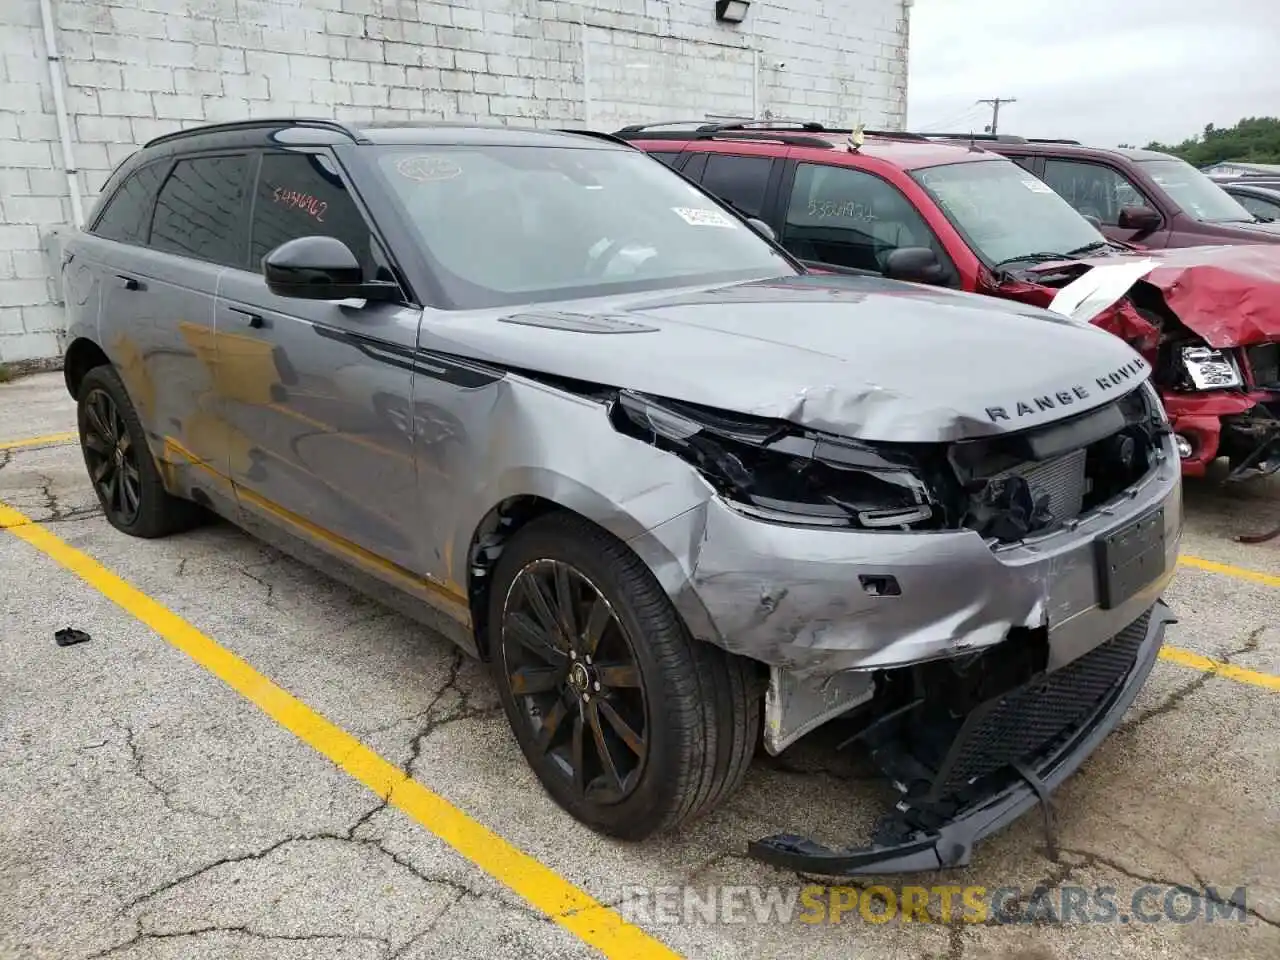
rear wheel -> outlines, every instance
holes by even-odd
[[[671,603],[649,571],[625,545],[585,520],[564,513],[534,520],[507,543],[495,571],[488,618],[489,649],[500,696],[522,751],[545,789],[562,808],[592,829],[621,839],[640,840],[706,812],[724,800],[743,780],[759,735],[760,705],[753,663],[691,638]]]
[[[144,431],[117,372],[110,366],[100,366],[88,371],[81,383],[78,401],[78,420],[80,440],[87,471],[107,520],[116,529],[135,537],[156,538],[188,528],[200,522],[204,513],[197,504],[171,496],[166,490],[147,444]]]

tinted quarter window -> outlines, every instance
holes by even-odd
[[[251,268],[257,270],[266,255],[283,243],[304,236],[323,235],[339,239],[351,249],[365,269],[366,277],[372,279],[376,273],[370,230],[329,157],[315,154],[272,154],[264,155],[255,198],[251,236]]]
[[[680,152],[651,152],[650,155],[669,166],[674,167],[677,161],[680,156]]]
[[[247,155],[180,159],[160,190],[156,204],[149,245],[154,249],[225,265],[240,266],[243,260],[242,233],[244,194],[247,188],[249,161]]]
[[[797,168],[781,239],[783,246],[802,259],[875,272],[883,272],[884,257],[893,250],[902,247],[930,247],[944,261],[945,256],[932,231],[907,198],[895,187],[876,176],[852,168],[800,163]]]
[[[739,211],[749,216],[761,217],[772,160],[766,157],[755,157],[708,154],[705,173],[701,176],[701,185],[709,192],[737,207]]]
[[[103,238],[126,243],[146,244],[152,206],[162,178],[168,163],[160,162],[143,167],[125,179],[108,201],[101,217],[90,233]]]
[[[1151,206],[1150,202],[1128,179],[1112,168],[1093,163],[1056,159],[1047,159],[1043,178],[1054,191],[1063,197],[1082,215],[1096,217],[1101,224],[1112,226],[1118,225],[1120,208],[1127,206]]]

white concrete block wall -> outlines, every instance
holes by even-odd
[[[352,120],[434,118],[613,129],[626,122],[750,115],[897,128],[905,121],[909,0],[752,0],[746,22],[736,27],[715,22],[713,0],[87,0],[51,0],[65,79],[72,148],[86,213],[112,168],[145,140],[178,127],[248,116],[320,115]],[[61,310],[43,250],[46,235],[73,222],[37,0],[0,0],[0,361],[54,357],[61,352]]]

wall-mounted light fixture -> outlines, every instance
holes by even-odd
[[[731,23],[741,23],[746,17],[749,5],[749,0],[716,0],[716,20]]]

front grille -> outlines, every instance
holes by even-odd
[[[1026,480],[1035,499],[1047,498],[1047,510],[1056,523],[1076,518],[1081,513],[1086,492],[1086,470],[1087,450],[1082,448],[1042,463],[1033,462],[1025,463],[997,474],[992,479],[999,480],[1018,475]]]
[[[1280,343],[1269,343],[1246,348],[1246,353],[1253,376],[1254,386],[1280,389]]]
[[[1065,666],[1015,690],[981,704],[968,715],[956,735],[934,779],[931,793],[936,797],[954,794],[974,779],[991,774],[1012,763],[1033,758],[1074,733],[1122,683],[1131,670],[1146,633],[1150,617],[1150,611],[1109,640]]]

